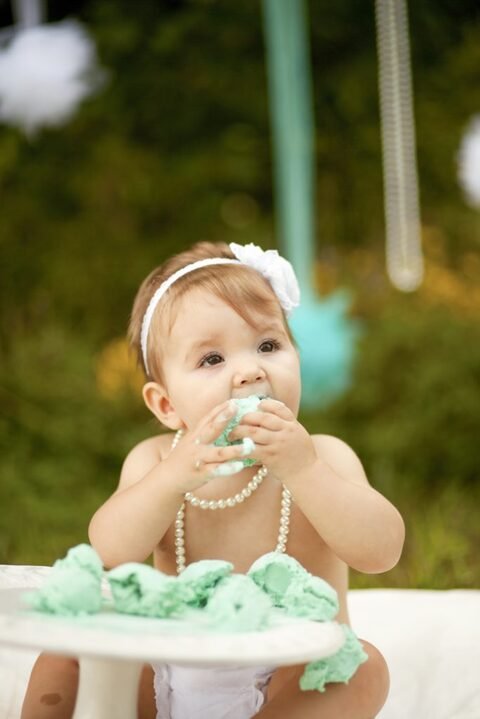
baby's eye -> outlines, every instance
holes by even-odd
[[[259,351],[261,352],[268,353],[273,352],[278,349],[279,349],[280,345],[276,340],[269,339],[262,342],[259,347]]]
[[[200,368],[205,366],[210,367],[218,364],[223,361],[223,357],[218,353],[211,353],[202,358],[199,364]]]

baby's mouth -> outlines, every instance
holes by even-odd
[[[273,399],[275,398],[271,395],[266,394],[262,393],[249,392],[248,394],[231,397],[232,400],[246,399],[249,397],[256,397],[260,400],[269,399]]]

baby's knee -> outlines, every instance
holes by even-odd
[[[369,643],[362,640],[362,645],[365,651],[368,655],[368,660],[359,667],[356,676],[359,687],[359,698],[361,703],[364,708],[364,713],[366,717],[375,717],[384,705],[388,695],[390,683],[389,672],[387,664],[382,654],[376,647]]]

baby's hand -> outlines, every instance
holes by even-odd
[[[269,469],[280,481],[284,481],[303,468],[307,467],[315,462],[317,457],[312,438],[304,427],[298,421],[294,415],[284,403],[269,398],[261,401],[257,411],[244,415],[239,424],[229,435],[229,439],[233,440],[249,437],[255,442],[255,458]]]
[[[237,473],[244,469],[244,465],[241,460],[250,455],[255,448],[254,442],[245,435],[242,444],[220,447],[213,445],[214,440],[218,438],[235,415],[237,410],[234,402],[230,400],[214,408],[198,425],[195,429],[186,433],[166,461],[172,465],[172,470],[179,479],[182,493],[191,492],[198,488],[216,476],[225,476]]]

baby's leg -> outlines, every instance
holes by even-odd
[[[154,686],[154,673],[151,665],[147,664],[143,668],[140,678],[137,711],[138,719],[155,719],[157,714],[156,709]]]
[[[47,654],[41,654],[36,661],[32,670],[22,708],[21,719],[70,719],[73,714],[78,684],[79,667],[77,659]]]
[[[362,644],[369,657],[368,661],[361,665],[348,684],[334,683],[327,685],[325,692],[300,690],[298,682],[304,666],[279,670],[274,674],[269,687],[267,704],[256,716],[262,719],[324,719],[374,719],[384,704],[388,695],[389,681],[388,668],[383,657],[375,647],[362,640]]]
[[[71,719],[74,709],[78,686],[79,666],[77,659],[47,654],[41,654],[33,667],[22,708],[21,719]],[[153,669],[147,664],[143,669],[140,679],[138,702],[138,719],[155,719],[156,713],[153,685]]]

